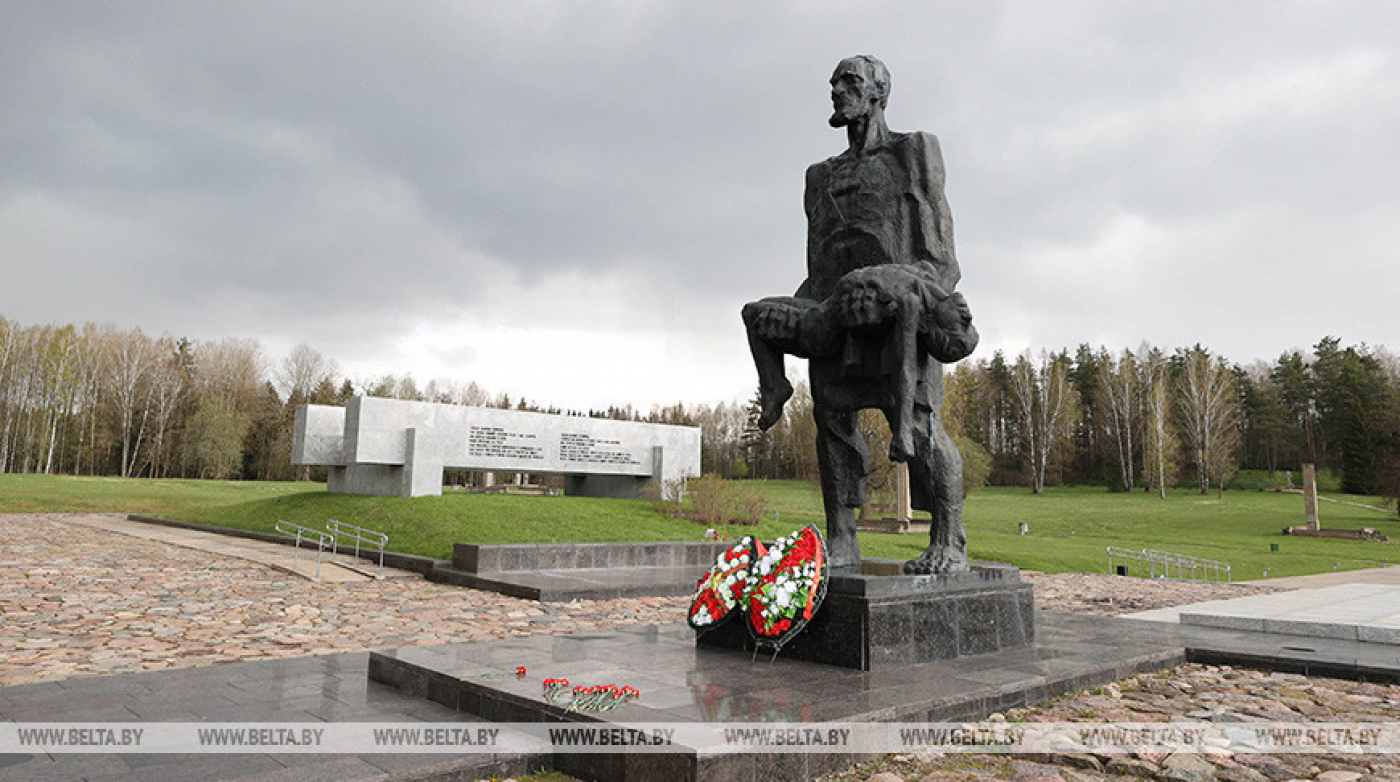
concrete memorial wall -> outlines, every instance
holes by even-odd
[[[645,483],[654,479],[669,481],[700,473],[700,432],[699,428],[355,396],[345,406],[303,405],[296,410],[292,464],[329,466],[328,490],[333,493],[409,496],[441,495],[443,469],[564,474],[567,495],[634,497]]]

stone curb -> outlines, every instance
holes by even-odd
[[[295,541],[279,534],[215,526],[129,513],[128,520],[248,539],[294,547]],[[385,550],[383,562],[385,566],[417,573],[426,578],[435,568],[451,566],[449,561]],[[378,564],[377,552],[361,551],[359,558],[373,564]],[[303,542],[302,547],[315,548],[310,542]],[[340,553],[353,556],[353,551],[341,551]]]

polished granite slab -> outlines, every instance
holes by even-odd
[[[1042,611],[1035,644],[1016,649],[888,670],[864,671],[695,644],[693,631],[683,624],[598,633],[402,649],[372,654],[369,672],[372,679],[492,722],[571,721],[620,723],[894,721],[932,722],[973,719],[1184,661],[1184,649],[1162,645],[1160,637],[1125,638],[1118,623]],[[864,758],[838,754],[736,754],[717,746],[698,746],[668,755],[554,754],[555,768],[581,777],[615,780],[709,780],[806,779],[846,767]],[[563,705],[546,701],[540,686],[542,678],[565,678],[575,685],[615,684],[637,687],[642,697],[605,715],[568,712]],[[526,679],[505,675],[523,665],[531,674]]]
[[[436,691],[427,698],[369,680],[369,653],[356,653],[241,663],[168,671],[100,676],[0,687],[0,720],[17,722],[180,721],[209,722],[470,722],[511,717],[511,705],[537,702],[540,677],[571,671],[582,682],[630,683],[642,690],[641,700],[609,716],[614,719],[746,721],[847,719],[862,714],[873,720],[976,719],[995,711],[1188,659],[1309,674],[1400,681],[1400,647],[1369,642],[1171,624],[1040,611],[1036,645],[1011,653],[973,657],[903,670],[868,673],[722,650],[696,650],[684,626],[400,650],[386,659],[446,661],[440,674],[420,674]],[[316,780],[358,781],[471,779],[508,776],[554,767],[559,756],[546,744],[526,753],[460,756],[362,753],[331,755],[242,754],[232,755],[0,754],[0,781],[97,779],[102,781],[242,779],[285,782]],[[705,758],[710,777],[696,777],[703,767],[693,752],[671,780],[710,778],[740,780],[802,779],[859,761],[860,757],[756,755]],[[600,778],[627,779],[628,769],[615,757],[597,756],[592,765]],[[656,761],[640,756],[631,762],[634,778]],[[519,683],[512,671],[529,660],[530,681]],[[458,702],[464,678],[482,688]],[[494,718],[457,709],[471,705],[496,713]],[[492,688],[472,672],[496,677]]]
[[[368,680],[368,652],[239,663],[165,671],[96,676],[0,687],[0,721],[27,723],[189,722],[208,723],[310,723],[365,722],[404,724],[446,724],[472,721],[472,716]],[[45,780],[87,780],[91,782],[199,782],[240,779],[281,782],[479,779],[526,774],[552,763],[548,744],[524,751],[459,755],[383,753],[295,754],[280,753],[78,754],[0,754],[0,782],[41,782]]]

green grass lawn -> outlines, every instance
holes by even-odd
[[[1222,498],[1186,490],[1171,491],[1167,499],[1144,493],[1110,493],[1101,488],[1058,488],[1038,497],[1023,489],[986,489],[974,493],[965,504],[965,521],[973,557],[1014,562],[1023,567],[1053,572],[1109,570],[1105,547],[1150,548],[1229,562],[1235,580],[1259,579],[1269,567],[1271,577],[1321,572],[1358,568],[1400,562],[1400,545],[1384,543],[1284,536],[1283,527],[1304,523],[1303,502],[1301,495],[1255,491],[1226,492]],[[1324,528],[1372,527],[1400,539],[1400,516],[1331,503],[1324,503],[1320,513]],[[1030,535],[1017,535],[1017,522],[1027,522]],[[1380,505],[1380,498],[1348,498]],[[1278,544],[1279,552],[1271,552],[1270,544]]]
[[[109,512],[141,514],[179,518],[209,507],[233,505],[324,488],[324,484],[228,481],[126,479],[115,477],[97,477],[0,474],[0,513]]]
[[[703,530],[697,523],[661,516],[646,501],[447,493],[443,496],[408,499],[326,494],[323,484],[157,480],[0,474],[0,512],[104,512],[139,513],[235,528],[269,530],[278,518],[320,528],[329,517],[387,532],[394,550],[448,559],[453,543],[698,540]],[[977,491],[966,501],[965,518],[971,556],[1049,572],[1108,572],[1107,546],[1150,548],[1229,562],[1236,580],[1261,578],[1266,567],[1274,577],[1371,566],[1400,561],[1397,544],[1288,537],[1281,528],[1302,522],[1302,496],[1264,491],[1230,491],[1221,498],[1180,490],[1163,500],[1145,493],[1113,494],[1099,487],[1051,488],[1041,497],[1025,489],[988,488]],[[775,508],[757,528],[728,526],[731,536],[753,532],[768,540],[810,522],[824,528],[819,487],[802,482],[761,481]],[[1323,527],[1374,527],[1400,540],[1400,516],[1323,502]],[[911,558],[924,548],[924,536],[861,533],[862,549],[867,556]],[[1016,534],[1019,521],[1029,524],[1030,535]],[[1344,498],[1380,505],[1378,498]]]

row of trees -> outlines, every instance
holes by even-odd
[[[409,376],[386,376],[357,382],[342,376],[335,362],[306,345],[296,346],[282,362],[271,363],[257,340],[235,338],[198,342],[97,325],[27,326],[0,317],[0,472],[281,480],[314,477],[313,470],[290,465],[292,425],[298,404],[341,404],[356,395],[639,420],[643,417],[629,405],[589,411],[566,411],[487,392],[477,384],[434,380],[421,387]],[[690,412],[678,405],[650,411],[649,420],[692,424]]]
[[[993,460],[992,480],[1006,485],[1025,480],[1037,494],[1048,482],[1104,482],[1118,490],[1131,490],[1138,486],[1161,493],[1184,477],[1182,469],[1188,469],[1201,492],[1223,485],[1238,463],[1244,414],[1237,370],[1199,346],[1168,353],[1148,346],[1115,354],[1082,346],[1076,355],[1041,353],[1038,358],[1025,353],[1010,362],[1001,354],[965,365],[947,379],[945,422],[988,448]]]
[[[1396,494],[1400,488],[1400,360],[1382,348],[1347,346],[1330,337],[1319,342],[1310,354],[1290,350],[1272,363],[1235,364],[1201,346],[1167,351],[1147,345],[1116,353],[1082,344],[1075,352],[1002,355],[962,362],[945,374],[944,422],[970,466],[988,460],[987,479],[997,485],[1026,485],[1039,494],[1047,484],[1102,483],[1116,490],[1144,489],[1164,494],[1167,488],[1187,481],[1203,492],[1220,489],[1241,469],[1260,471],[1272,480],[1308,461],[1339,476],[1342,490],[1363,494]],[[782,422],[765,436],[755,430],[757,403],[702,408],[707,468],[729,476],[812,478],[816,473],[809,395],[799,388]],[[883,453],[871,431],[879,416],[861,420],[874,454]]]
[[[1188,479],[1203,492],[1221,488],[1239,468],[1275,473],[1312,462],[1339,475],[1345,491],[1368,494],[1395,493],[1400,481],[1400,361],[1384,349],[1344,345],[1329,336],[1307,353],[1291,350],[1272,363],[1234,364],[1200,346],[1168,352],[1148,345],[1113,353],[1102,347],[966,360],[945,374],[944,422],[963,452],[972,482],[1028,486],[1036,493],[1056,483],[1104,483],[1113,489],[1159,491]],[[704,471],[729,478],[816,478],[817,466],[811,394],[800,383],[779,424],[764,434],[756,430],[758,402],[659,407],[645,413],[626,405],[587,411],[567,411],[489,393],[474,383],[431,382],[420,388],[412,378],[391,376],[358,382],[342,377],[335,363],[303,344],[273,367],[255,339],[231,339],[197,342],[96,325],[25,326],[0,317],[0,471],[160,477],[232,477],[278,480],[312,476],[289,465],[294,408],[302,403],[341,404],[355,394],[700,426]],[[868,411],[860,423],[876,461],[875,488],[887,480],[888,431],[879,415]]]
[[[197,343],[102,326],[23,326],[0,317],[0,471],[160,477],[289,477],[289,410],[268,377],[259,343],[241,338]],[[326,376],[318,379],[316,391],[329,401],[338,395]],[[309,396],[300,388],[302,402]]]

